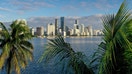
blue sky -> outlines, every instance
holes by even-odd
[[[86,16],[98,14],[102,14],[113,13],[117,12],[118,9],[120,5],[123,1],[124,0],[1,0],[0,3],[0,21],[3,22],[12,21],[16,19],[26,19],[32,17],[47,16],[45,17],[62,16]],[[128,0],[130,4],[128,5],[131,5],[132,3],[132,1],[130,0]]]

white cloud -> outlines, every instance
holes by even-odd
[[[82,17],[77,16],[66,16],[66,18],[71,19],[78,19]]]
[[[82,2],[80,2],[80,6],[83,7],[84,9],[90,10],[94,8],[94,9],[99,9],[100,10],[112,9],[112,8],[116,8],[118,4],[117,4],[117,1],[112,0],[111,2],[109,0],[96,0],[97,1],[89,2],[89,1],[82,1]],[[112,3],[111,3],[112,2]]]
[[[82,2],[79,4],[83,7],[85,7],[89,4],[86,2]]]
[[[96,17],[102,17],[104,15],[102,14],[95,14]]]
[[[114,3],[110,4],[111,3],[107,0],[99,0],[95,2],[93,2],[93,6],[98,9],[103,10],[115,8],[117,4],[116,5],[116,1],[111,1]]]
[[[7,8],[0,7],[0,11],[3,11],[12,12],[12,10]]]
[[[0,17],[3,17],[1,14]]]
[[[67,6],[63,6],[61,9],[65,11],[72,10],[72,11],[78,9],[72,5],[65,5]]]
[[[20,10],[33,10],[43,7],[47,7],[52,8],[50,7],[55,7],[55,5],[47,3],[48,2],[40,1],[31,1],[33,0],[26,1],[22,1],[14,0],[16,1],[12,1],[12,4],[17,6],[17,9]]]

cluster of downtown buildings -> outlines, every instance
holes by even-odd
[[[74,22],[73,27],[72,29],[69,29],[69,27],[65,25],[65,18],[64,17],[60,17],[60,28],[58,25],[59,21],[58,23],[58,19],[55,19],[55,22],[53,23],[48,24],[46,30],[45,30],[43,26],[39,27],[36,27],[36,32],[34,28],[32,28],[30,29],[32,34],[32,35],[41,36],[54,36],[58,34],[60,34],[64,36],[94,36],[103,35],[102,30],[94,30],[93,31],[92,26],[89,26],[85,27],[84,24],[79,24],[78,20],[75,20],[75,24]]]

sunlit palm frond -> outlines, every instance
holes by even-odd
[[[9,54],[10,50],[7,48],[10,48],[10,43],[7,43],[2,47],[3,53],[0,54],[0,69],[2,69],[5,63],[6,58],[10,55]]]
[[[8,31],[4,25],[2,24],[1,23],[3,29],[2,30],[0,34],[1,34],[0,41],[1,42],[0,46],[2,49],[2,51],[0,57],[0,68],[1,70],[4,66],[7,71],[7,74],[11,74],[13,70],[18,74],[20,74],[21,68],[25,68],[30,60],[31,62],[33,58],[33,47],[32,45],[28,40],[32,38],[32,37],[29,30],[28,26],[21,20],[17,21],[17,20],[13,22],[10,27],[11,27],[10,31],[8,33]]]
[[[73,71],[74,69],[75,74],[93,74],[93,73],[92,69],[88,68],[86,64],[83,62],[82,57],[82,53],[76,52],[71,48],[70,44],[65,42],[62,36],[58,36],[54,39],[50,39],[47,45],[46,44],[46,49],[45,49],[43,54],[39,61],[46,60],[44,61],[48,61],[54,58],[55,58],[55,62],[57,60],[56,64],[58,62],[65,62],[63,61],[67,59],[67,62],[64,63],[67,63],[67,67],[72,67]]]
[[[128,55],[127,57],[126,52],[130,51],[129,52],[129,55],[132,55],[131,49],[132,51],[132,46],[130,40],[132,38],[128,37],[131,36],[132,32],[132,27],[131,29],[132,23],[131,13],[130,11],[127,7],[127,1],[125,0],[120,7],[120,8],[117,13],[118,14],[107,15],[103,17],[102,22],[103,20],[104,32],[103,30],[104,35],[103,40],[104,40],[103,44],[100,45],[101,48],[103,48],[102,58],[101,58],[99,70],[99,74],[114,74],[112,73],[116,74],[120,74],[122,73],[127,74],[127,73],[129,74],[132,68],[130,68],[132,65],[132,64],[128,63],[128,62],[132,61],[131,59],[130,61],[130,56],[128,59]]]
[[[65,56],[70,56],[70,52],[74,53],[72,52],[74,52],[72,48],[71,48],[69,43],[65,43],[63,38],[61,36],[57,37],[54,39],[49,39],[49,43],[46,45],[46,50],[44,52],[43,56],[41,58],[43,59],[45,56],[47,60],[51,59],[60,53],[63,54],[65,54]],[[60,57],[61,57],[61,56],[60,55]]]

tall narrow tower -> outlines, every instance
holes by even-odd
[[[78,29],[79,29],[79,25],[78,20],[75,20],[75,28]]]
[[[79,24],[78,20],[75,20],[75,24]]]
[[[58,19],[55,19],[55,35],[59,34],[58,33]]]
[[[93,34],[92,26],[88,26],[88,31],[90,36],[94,35]]]
[[[60,19],[61,29],[63,33],[65,30],[64,18],[65,17],[61,17]]]

